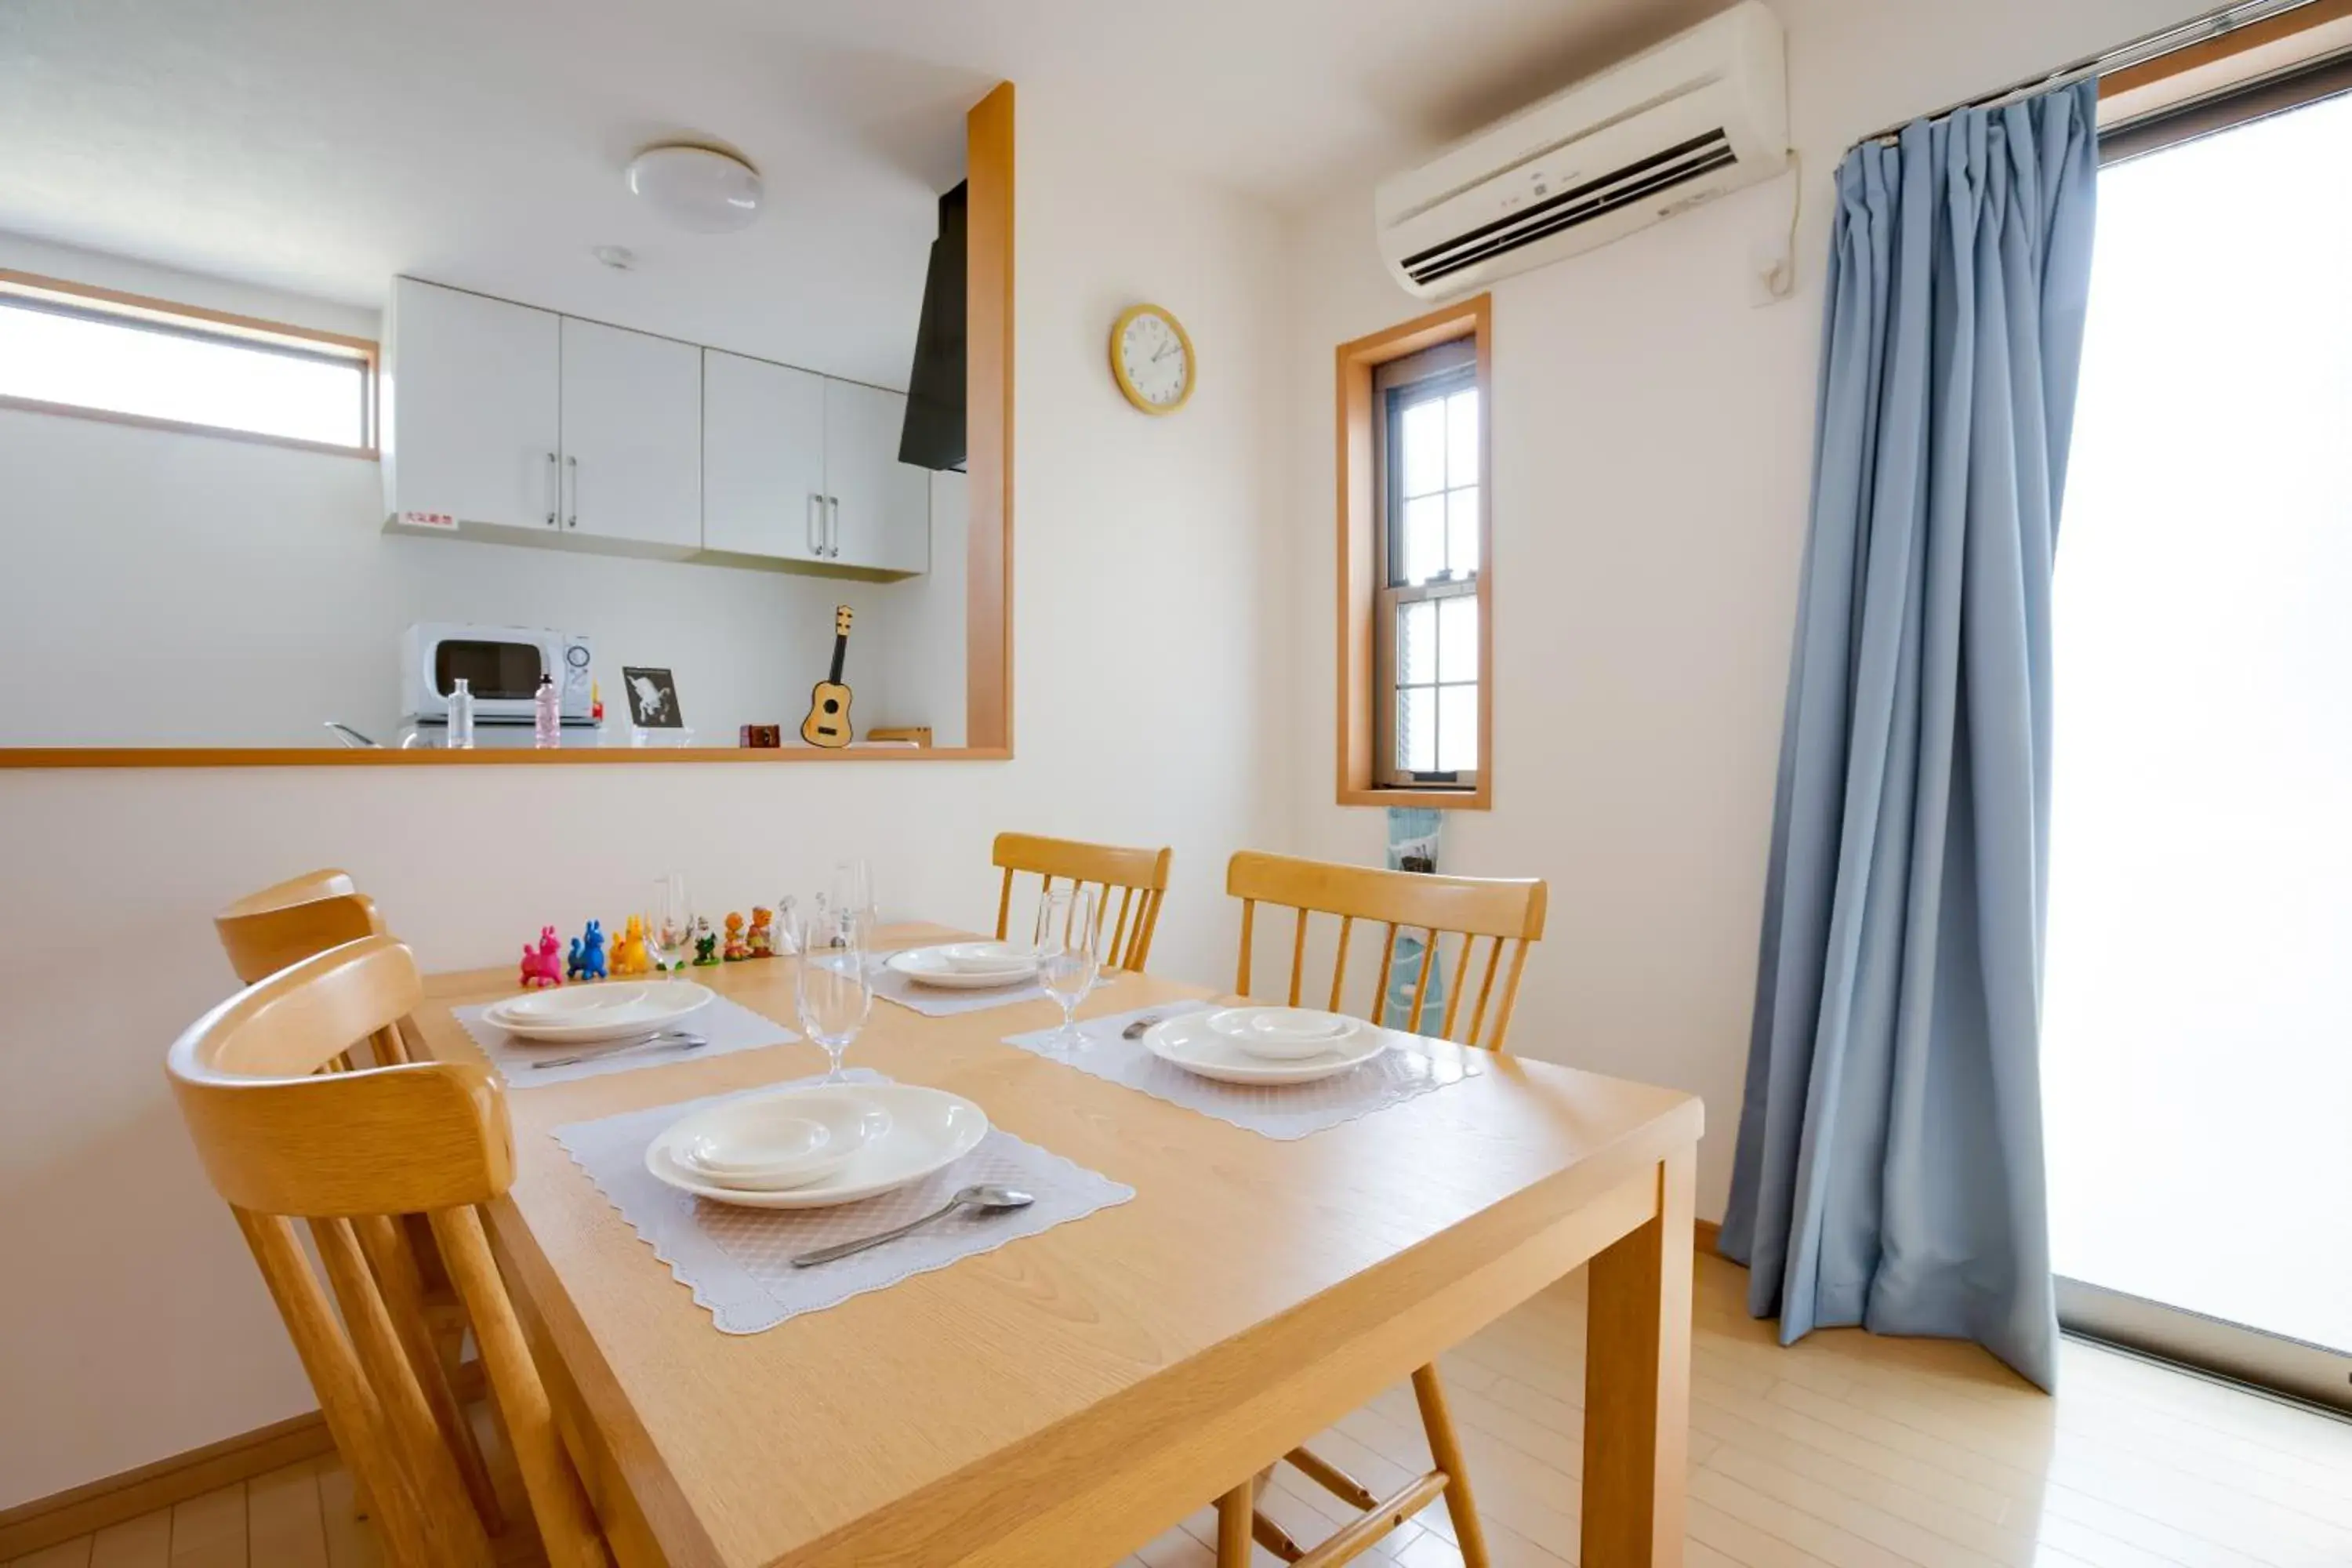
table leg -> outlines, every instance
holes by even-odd
[[[1596,1257],[1590,1265],[1580,1568],[1679,1568],[1684,1555],[1694,1247],[1694,1151],[1685,1147],[1659,1164],[1657,1215]]]
[[[1254,1477],[1218,1499],[1218,1531],[1217,1568],[1248,1568],[1254,1554],[1254,1510],[1255,1484]]]

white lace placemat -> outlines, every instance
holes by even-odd
[[[1065,1049],[1051,1029],[1008,1037],[1005,1043],[1064,1063],[1079,1070],[1276,1140],[1297,1140],[1484,1072],[1479,1051],[1453,1042],[1384,1029],[1391,1048],[1345,1074],[1301,1084],[1248,1086],[1207,1079],[1172,1065],[1126,1036],[1127,1027],[1223,1005],[1195,1001],[1147,1007],[1080,1023],[1083,1044]]]
[[[709,1042],[691,1049],[663,1047],[620,1050],[610,1042],[573,1046],[525,1040],[484,1021],[485,1005],[456,1008],[452,1013],[511,1088],[542,1087],[578,1079],[793,1043],[801,1037],[768,1018],[723,996],[717,996],[673,1026]],[[569,1066],[536,1068],[530,1064],[576,1056],[588,1058]]]
[[[929,1017],[945,1017],[1050,998],[1037,982],[974,990],[951,989],[923,984],[887,966],[887,958],[877,958],[868,963],[875,994]],[[1115,976],[1108,970],[1098,977],[1094,987],[1098,989]]]
[[[644,1154],[654,1138],[680,1118],[730,1097],[719,1095],[559,1127],[552,1134],[723,1332],[747,1335],[1056,1226],[1134,1197],[1134,1189],[996,1128],[972,1151],[929,1178],[886,1194],[831,1208],[797,1211],[761,1210],[713,1203],[670,1188],[646,1172]],[[788,1260],[802,1252],[889,1229],[940,1207],[957,1189],[981,1182],[1015,1186],[1034,1195],[1029,1207],[979,1216],[967,1209],[904,1237],[834,1263],[796,1270]],[[869,1069],[849,1069],[841,1080],[851,1084],[891,1081]],[[772,1092],[772,1084],[746,1093]]]

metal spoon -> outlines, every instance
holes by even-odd
[[[1034,1202],[1033,1194],[997,1184],[977,1184],[959,1190],[943,1207],[906,1224],[868,1237],[830,1246],[795,1256],[790,1260],[793,1268],[811,1267],[845,1258],[898,1238],[969,1206],[988,1213],[1008,1211],[1028,1206]]]
[[[628,1044],[555,1058],[533,1059],[530,1065],[535,1069],[559,1068],[598,1060],[607,1057],[645,1049],[672,1049],[690,1051],[709,1045],[707,1037],[692,1034],[672,1031],[665,1031]]]

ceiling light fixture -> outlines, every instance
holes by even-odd
[[[625,247],[606,245],[593,247],[592,253],[594,258],[606,268],[625,271],[632,269],[635,262],[635,253]]]
[[[736,155],[712,147],[690,143],[667,143],[647,147],[637,153],[627,167],[628,187],[675,226],[697,233],[727,233],[746,226],[756,218],[764,188],[759,172]]]

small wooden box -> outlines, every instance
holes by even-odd
[[[749,724],[739,727],[739,748],[756,749],[775,749],[781,747],[781,725]]]

